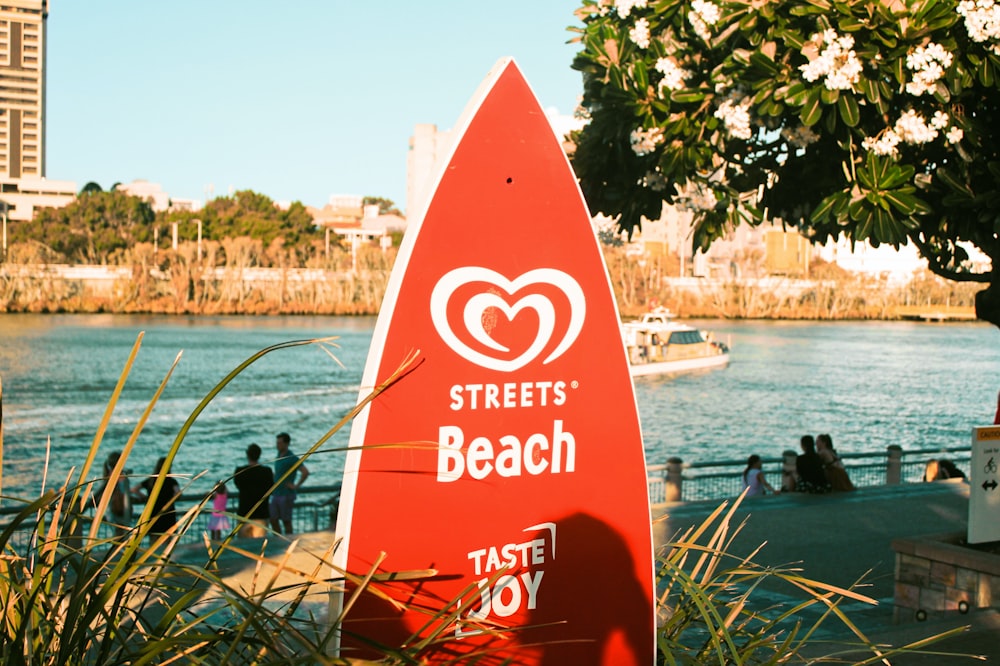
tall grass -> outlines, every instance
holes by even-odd
[[[0,661],[4,666],[82,664],[360,664],[364,661],[332,656],[342,624],[358,595],[371,593],[390,600],[380,587],[383,581],[420,580],[437,575],[433,570],[384,573],[339,571],[332,565],[335,544],[297,558],[298,540],[274,554],[268,540],[235,539],[237,527],[225,540],[181,547],[181,537],[205,508],[205,502],[189,508],[165,534],[154,533],[151,501],[123,532],[104,529],[113,483],[97,494],[91,476],[105,432],[142,342],[142,333],[133,345],[82,466],[50,488],[45,480],[38,499],[4,499],[21,507],[0,533]],[[871,601],[859,593],[804,579],[796,571],[765,569],[728,553],[737,530],[730,525],[734,509],[722,507],[701,525],[673,539],[658,556],[659,659],[662,664],[750,664],[805,663],[807,651],[825,647],[815,641],[820,624],[835,622],[851,631],[852,641],[830,646],[832,660],[840,650],[865,648],[872,658],[858,663],[875,663],[918,646],[887,648],[868,641],[841,609],[842,600]],[[442,649],[475,596],[463,594],[428,619],[428,631],[412,636],[400,646],[367,641],[385,664],[415,664],[444,661]],[[197,417],[231,381],[259,358],[289,347],[311,345],[333,355],[333,338],[282,343],[258,352],[237,367],[205,396],[179,430],[153,491],[163,486],[170,463]],[[757,608],[755,593],[764,581],[780,579],[805,593],[805,601],[788,608]],[[415,354],[303,454],[301,462],[325,450],[324,445],[364,407],[415,366]],[[136,424],[110,477],[120,475],[181,355],[177,356]],[[337,616],[330,617],[323,605],[331,592],[353,590]],[[809,606],[821,606],[823,613],[809,626],[796,618]],[[489,650],[463,657],[463,663],[495,664]],[[3,390],[0,382],[0,486],[2,490],[3,430]],[[498,642],[511,640],[512,632],[483,626]],[[230,575],[240,568],[253,572],[249,579]]]

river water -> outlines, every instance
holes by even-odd
[[[356,402],[375,318],[317,317],[174,317],[99,315],[0,315],[0,377],[3,393],[3,496],[34,497],[40,488],[48,450],[48,486],[60,481],[83,463],[132,346],[143,331],[142,344],[102,443],[101,455],[124,444],[179,351],[183,354],[137,443],[128,465],[137,474],[148,474],[202,398],[234,368],[260,349],[286,341],[336,336],[336,360],[316,346],[283,349],[263,357],[231,382],[199,417],[186,435],[173,472],[194,477],[191,490],[205,490],[240,464],[247,444],[257,442],[269,457],[278,431],[291,432],[293,451],[303,452],[336,425]],[[676,378],[642,378],[635,384],[648,462],[656,465],[675,455],[689,462],[744,458],[752,452],[769,458],[796,447],[801,434],[829,432],[840,452],[884,451],[891,443],[909,449],[968,445],[972,426],[992,423],[1000,387],[1000,330],[982,323],[934,324],[899,322],[695,322],[733,345],[729,368]],[[350,427],[343,428],[308,463],[316,485],[339,481]]]

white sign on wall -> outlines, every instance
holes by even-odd
[[[1000,425],[988,427],[977,427],[973,429],[972,446],[972,453],[970,465],[970,491],[968,532],[967,539],[969,543],[980,543],[1000,540],[1000,475],[997,470],[1000,465]]]

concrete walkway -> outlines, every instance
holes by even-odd
[[[849,617],[870,638],[881,644],[899,646],[956,627],[969,626],[969,630],[933,648],[940,651],[988,655],[990,663],[1000,663],[1000,615],[993,611],[978,611],[967,615],[939,616],[925,622],[903,617],[898,625],[893,619],[894,553],[890,545],[894,539],[959,531],[966,529],[969,486],[959,483],[939,482],[860,489],[851,493],[824,495],[788,494],[747,499],[735,512],[735,524],[744,523],[733,543],[732,552],[743,556],[762,546],[753,561],[763,566],[800,568],[805,577],[846,588],[860,582],[858,591],[879,601],[877,606],[853,602],[843,606]],[[303,578],[295,571],[328,575],[330,570],[320,564],[334,540],[331,531],[299,535],[296,547],[285,559],[286,542],[283,537],[271,537],[265,545],[261,539],[239,539],[233,544],[280,562],[284,557],[287,570],[279,575],[277,585],[302,583]],[[721,504],[720,500],[656,505],[654,509],[654,540],[661,545],[678,532],[701,523]],[[276,569],[270,564],[257,565],[238,553],[226,553],[219,562],[220,571],[232,587],[249,592],[260,589]],[[793,588],[766,584],[753,595],[762,606],[791,604],[803,596]],[[895,665],[953,664],[982,663],[955,656],[909,655],[891,659]],[[318,619],[328,612],[328,597],[322,585],[305,602]],[[821,639],[847,640],[851,637],[836,621],[827,622]],[[182,559],[194,563],[205,556],[204,546],[191,546]],[[817,657],[829,653],[829,645],[818,645]],[[818,616],[808,618],[808,614],[800,618],[807,625]]]
[[[856,590],[879,601],[877,606],[853,602],[843,606],[849,617],[870,638],[881,644],[899,646],[954,628],[968,625],[971,629],[933,648],[937,650],[987,655],[992,663],[1000,663],[1000,616],[992,610],[967,614],[941,614],[924,623],[905,616],[894,622],[893,605],[895,554],[891,546],[893,539],[963,531],[967,528],[969,485],[962,483],[940,482],[860,489],[853,492],[824,495],[792,493],[746,499],[735,512],[733,524],[743,526],[733,542],[731,552],[744,557],[760,547],[752,561],[765,567],[798,567],[805,578],[846,588],[858,583]],[[703,522],[720,505],[720,500],[657,505],[654,509],[654,539],[658,545],[667,542],[672,535]],[[757,599],[762,605],[789,604],[804,595],[790,585],[764,585]],[[908,655],[891,659],[893,664],[948,664],[977,663],[972,660],[954,656]],[[832,634],[822,637],[835,639],[846,633],[836,622],[830,622]]]

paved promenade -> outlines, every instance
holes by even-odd
[[[879,643],[898,646],[956,627],[971,625],[969,631],[936,646],[934,650],[988,655],[987,663],[1000,663],[1000,613],[989,611],[933,616],[923,623],[910,619],[897,624],[893,620],[894,554],[890,544],[896,538],[964,531],[967,521],[969,486],[961,483],[941,482],[860,489],[851,493],[824,495],[788,494],[747,499],[736,513],[736,523],[745,522],[734,543],[735,553],[745,555],[764,544],[754,561],[765,566],[800,566],[803,575],[821,582],[847,587],[861,580],[860,592],[880,601],[876,606],[853,602],[844,607],[848,615],[868,637]],[[654,509],[654,537],[659,545],[676,532],[700,523],[720,504],[718,500],[657,505]],[[268,564],[257,570],[244,558],[231,553],[220,562],[222,573],[236,589],[259,589],[273,571]],[[293,570],[313,572],[332,541],[332,532],[304,534],[285,564]],[[908,655],[891,659],[895,666],[984,663],[963,658],[935,655]],[[754,596],[762,605],[795,601],[795,590],[766,586]],[[327,596],[319,590],[306,603],[320,617],[327,611]],[[286,543],[279,537],[268,540],[266,556],[282,560]],[[849,639],[832,620],[819,639]],[[260,553],[261,540],[240,540],[235,544]],[[816,657],[830,652],[829,645],[818,645]],[[285,573],[279,583],[298,582]],[[198,547],[187,547],[191,556],[197,556]],[[801,618],[807,625],[813,617]]]
[[[895,553],[891,546],[893,539],[963,531],[967,528],[969,486],[963,483],[937,482],[860,489],[853,492],[824,495],[787,494],[746,499],[735,513],[735,524],[744,523],[732,546],[737,555],[746,555],[763,545],[753,560],[760,565],[802,568],[802,575],[817,581],[847,587],[861,580],[858,591],[880,601],[876,607],[855,602],[845,606],[848,616],[865,634],[881,643],[900,645],[955,627],[973,625],[969,631],[933,648],[939,650],[989,655],[991,663],[1000,663],[1000,614],[989,610],[967,614],[938,614],[921,623],[907,617],[894,624],[893,607]],[[701,523],[721,502],[712,500],[658,505],[654,508],[654,540],[660,544],[679,531]],[[892,659],[892,664],[972,664],[981,662],[953,657],[909,655]],[[792,588],[764,587],[762,602],[788,602],[802,595]]]

